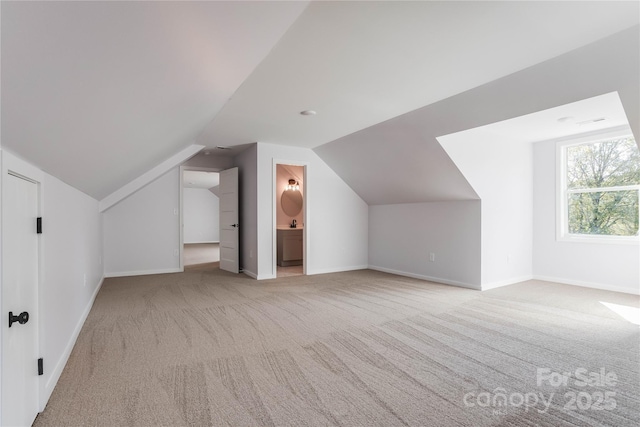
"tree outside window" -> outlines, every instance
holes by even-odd
[[[621,236],[638,236],[639,226],[640,162],[640,153],[633,137],[627,136],[574,145],[564,146],[566,162],[564,166],[566,184],[565,193],[567,228],[566,232],[572,235]]]

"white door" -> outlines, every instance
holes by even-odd
[[[38,252],[38,241],[36,231],[36,220],[38,213],[38,187],[36,183],[8,174],[4,176],[5,184],[3,188],[3,220],[2,229],[3,237],[2,308],[2,406],[2,426],[31,426],[38,412],[37,338]],[[15,317],[10,326],[10,311]],[[28,318],[22,313],[28,313]]]
[[[220,202],[220,269],[234,273],[239,273],[239,239],[238,186],[238,167],[220,172],[219,196]]]

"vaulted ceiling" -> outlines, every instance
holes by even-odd
[[[634,26],[638,33],[639,9],[638,2],[230,2],[1,2],[2,84],[1,145],[99,200],[193,142],[209,148],[264,142],[313,148],[370,204],[478,197],[435,141],[435,137],[480,125],[572,101],[579,92],[565,94],[562,83],[543,73],[562,71],[544,67],[545,62]],[[528,84],[547,80],[560,93],[550,98],[536,97],[525,90],[509,93],[512,84]],[[317,110],[316,116],[300,116],[300,110]],[[417,183],[404,193],[398,183]],[[535,98],[528,105],[526,94]]]
[[[1,20],[2,146],[31,161],[46,171],[99,200],[192,143],[260,63],[306,7],[306,2],[169,2],[105,1],[19,2],[1,1]]]
[[[626,118],[636,137],[640,134],[640,27],[636,26],[589,45],[475,88],[370,127],[316,148],[316,152],[370,205],[434,201],[475,199],[479,198],[438,141],[439,137],[570,104],[604,94],[617,93],[626,113]],[[525,140],[530,143],[546,139],[552,139],[595,130],[595,126],[575,127],[571,130],[558,126],[557,119],[566,116],[584,117],[581,104],[574,104],[562,110],[561,115],[545,114],[536,123],[545,124],[546,129],[531,132],[528,126],[520,125],[519,129],[509,129],[515,143]],[[609,115],[609,107],[605,104],[602,110],[590,109],[591,119]],[[617,119],[595,125],[619,126],[622,122]],[[482,162],[483,158],[471,153],[470,162]],[[513,137],[517,132],[526,133],[517,137]]]

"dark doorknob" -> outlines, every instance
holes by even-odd
[[[235,227],[233,228],[239,227],[239,224],[232,224],[231,227]]]
[[[20,324],[24,324],[28,322],[29,318],[29,313],[25,311],[18,315],[13,315],[13,313],[9,311],[9,327],[11,327],[13,323],[17,322]]]

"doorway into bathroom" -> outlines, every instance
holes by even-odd
[[[275,271],[278,278],[285,277],[298,276],[306,274],[306,244],[306,228],[305,165],[277,163],[275,167],[275,216],[274,238],[275,248]]]

